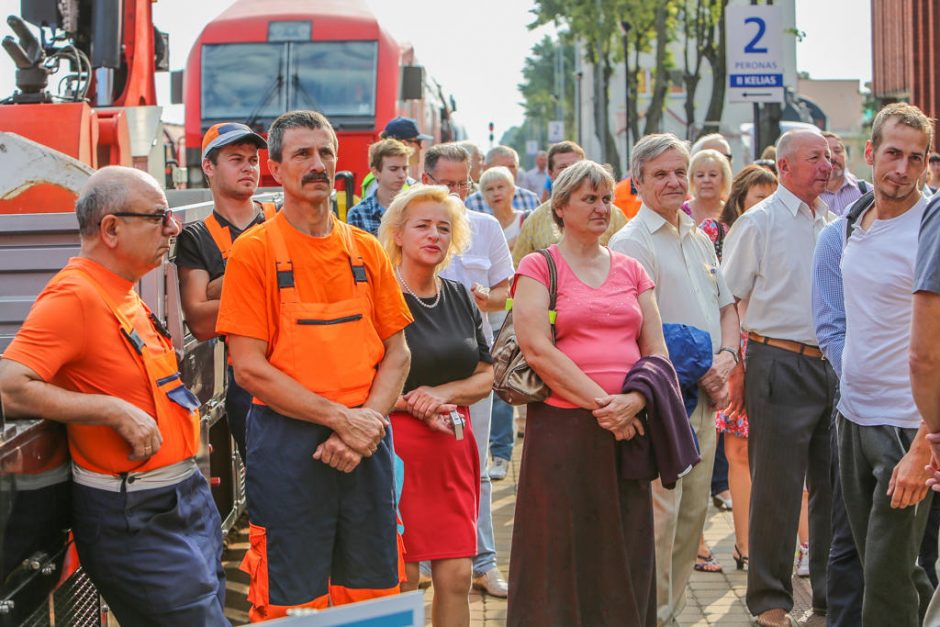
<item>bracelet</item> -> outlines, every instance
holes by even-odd
[[[721,347],[716,355],[723,352],[727,352],[732,355],[733,358],[736,365],[739,364],[740,360],[738,353],[738,351],[733,348],[729,347]]]

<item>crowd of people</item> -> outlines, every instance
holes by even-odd
[[[734,531],[734,566],[747,570],[747,606],[761,626],[793,626],[793,571],[810,576],[813,610],[836,626],[940,625],[936,575],[938,512],[929,487],[940,487],[940,210],[940,156],[932,152],[934,123],[913,105],[893,104],[877,113],[864,153],[872,182],[848,171],[845,143],[834,133],[798,129],[781,135],[771,157],[735,171],[730,146],[719,134],[702,137],[693,146],[669,133],[647,135],[632,146],[629,185],[638,206],[613,203],[623,185],[573,141],[555,143],[524,173],[514,149],[497,145],[485,153],[469,142],[430,145],[414,120],[395,118],[369,150],[370,174],[344,223],[332,210],[331,197],[341,146],[327,118],[313,111],[291,111],[275,119],[265,138],[240,123],[217,123],[204,136],[201,163],[215,202],[210,216],[181,230],[155,180],[133,168],[107,167],[90,177],[76,202],[82,250],[43,290],[0,364],[0,391],[6,413],[66,422],[72,456],[74,531],[81,562],[122,624],[225,624],[220,518],[194,458],[199,440],[198,400],[184,387],[170,335],[132,288],[175,244],[182,308],[196,339],[224,341],[228,362],[226,418],[247,472],[250,547],[244,559],[252,622],[283,616],[292,608],[322,608],[414,590],[431,581],[434,625],[469,626],[471,585],[508,600],[508,625],[677,625],[692,572],[722,570],[703,535],[716,467],[725,457]],[[497,566],[490,482],[506,478],[521,425],[525,424],[508,581]],[[505,370],[498,350],[513,340],[546,396],[518,408],[492,392]],[[255,202],[262,148],[284,196],[279,205]]]

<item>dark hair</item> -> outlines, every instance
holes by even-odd
[[[332,126],[326,117],[319,112],[306,110],[295,110],[284,113],[273,121],[268,132],[268,144],[269,158],[274,161],[282,162],[282,144],[285,131],[291,128],[324,129],[328,132],[332,139],[334,150],[338,151],[338,139]]]
[[[751,164],[742,169],[732,181],[731,191],[720,216],[720,221],[730,228],[744,211],[743,203],[750,189],[756,186],[777,186],[777,177],[765,168],[758,165]]]
[[[423,168],[425,172],[431,173],[435,170],[437,163],[440,159],[465,163],[470,163],[470,153],[463,147],[456,143],[449,142],[432,146],[425,152]]]
[[[579,155],[581,159],[587,158],[583,149],[583,148],[573,141],[567,140],[551,145],[547,153],[547,165],[549,174],[553,170],[554,164],[554,158],[556,155],[570,153],[575,153]]]

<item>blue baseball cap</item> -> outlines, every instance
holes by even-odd
[[[419,129],[415,120],[410,118],[402,117],[396,117],[385,126],[384,133],[387,138],[392,138],[400,140],[410,140],[429,141],[434,140],[432,136],[420,133]]]

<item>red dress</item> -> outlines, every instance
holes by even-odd
[[[463,440],[458,440],[452,435],[431,430],[425,423],[405,412],[395,412],[390,415],[396,452],[404,461],[405,474],[400,506],[404,529],[405,562],[470,557],[477,555],[476,522],[478,514],[480,466],[476,443],[471,427],[468,408],[459,407],[466,423]]]

